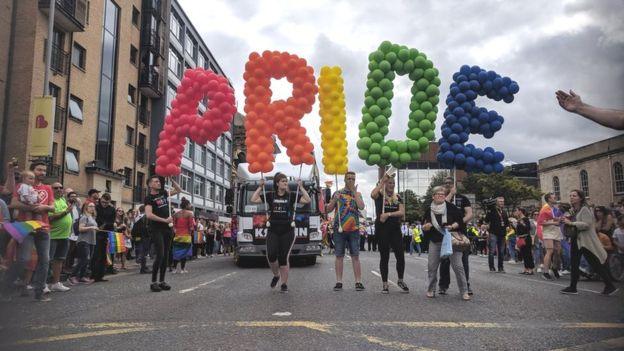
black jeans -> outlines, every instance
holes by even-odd
[[[136,251],[138,263],[139,263],[142,271],[147,271],[147,255],[149,255],[151,242],[150,237],[141,237],[140,241],[136,241],[136,246],[137,250]]]
[[[93,254],[94,250],[94,246],[86,242],[77,242],[75,249],[75,257],[77,262],[72,271],[72,276],[80,279],[86,277],[86,271],[89,261]]]
[[[606,287],[613,287],[613,284],[610,278],[605,265],[600,263],[598,258],[590,251],[585,248],[580,248],[579,250],[577,239],[572,239],[571,244],[571,278],[570,287],[576,289],[580,274],[579,270],[581,255],[585,256],[593,271],[599,274],[605,284]]]
[[[491,233],[488,242],[488,262],[490,270],[495,270],[494,263],[494,252],[496,249],[497,255],[498,265],[498,269],[501,270],[505,268],[503,264],[504,260],[505,246],[505,236],[498,236]]]
[[[150,231],[151,240],[154,245],[156,255],[153,263],[152,272],[152,283],[156,282],[158,277],[160,282],[164,282],[166,270],[168,266],[169,257],[171,250],[171,244],[173,236],[170,228],[155,228]]]
[[[524,265],[525,269],[534,269],[535,267],[533,256],[533,249],[532,240],[530,235],[528,235],[525,239],[526,244],[520,249],[520,253],[523,260]]]
[[[291,228],[279,230],[275,230],[271,228],[268,233],[266,241],[268,262],[272,263],[278,261],[280,266],[287,266],[291,249],[295,241],[295,236],[294,232]]]
[[[440,290],[448,290],[450,283],[450,258],[446,258],[441,260],[439,272],[440,273],[439,286]],[[462,263],[466,278],[467,286],[470,289],[469,274],[469,261],[470,251],[467,250],[462,253]]]
[[[367,239],[368,247],[368,251],[375,251],[377,250],[377,246],[376,237],[374,236],[368,236]]]
[[[404,272],[405,268],[404,247],[403,237],[400,228],[384,228],[384,224],[379,224],[376,233],[376,238],[378,242],[380,257],[380,272],[384,283],[388,281],[388,269],[390,253],[390,247],[393,251],[396,259],[396,268],[399,280],[403,279]]]
[[[91,261],[91,278],[97,281],[103,279],[107,263],[107,255],[108,233],[96,233],[96,243],[95,247]]]

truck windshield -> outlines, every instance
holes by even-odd
[[[258,186],[255,184],[248,184],[243,187],[242,191],[243,193],[241,197],[241,214],[252,215],[258,213],[264,213],[266,210],[264,202],[258,203],[252,203],[251,198]],[[310,194],[311,200],[312,200],[310,204],[300,205],[297,206],[297,213],[303,213],[314,214],[318,213],[317,198],[317,194]],[[267,195],[273,192],[271,185],[266,185],[266,192]],[[296,185],[292,183],[290,187],[292,192],[296,192]],[[305,188],[309,192],[310,187],[306,183]]]

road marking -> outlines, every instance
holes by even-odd
[[[154,327],[141,327],[139,328],[113,329],[79,333],[60,335],[48,337],[24,340],[19,341],[14,344],[19,345],[24,345],[57,341],[62,341],[78,339],[91,337],[112,335],[133,333],[137,332],[141,332],[150,331],[158,329]]]
[[[544,280],[540,278],[536,279],[531,279],[518,276],[515,276],[511,274],[499,274],[501,275],[509,277],[526,281],[535,282],[557,286],[565,288],[569,286],[568,285],[560,284],[549,281]],[[602,293],[598,291],[589,289],[579,288],[577,286],[577,290],[594,293],[597,294],[602,295]]]
[[[236,322],[236,326],[245,327],[262,327],[269,328],[292,327],[301,327],[323,332],[325,333],[329,333],[330,324],[326,324],[308,321],[251,321],[247,322]]]
[[[290,316],[293,314],[289,312],[276,312],[272,314],[275,316]]]
[[[624,337],[619,337],[621,338],[616,338],[598,341],[598,342],[572,346],[566,348],[562,348],[551,350],[554,351],[571,351],[594,350],[620,350],[624,349]]]
[[[381,274],[379,272],[372,270],[374,271],[371,271],[372,274],[376,276],[381,278]],[[398,285],[394,282],[392,280],[388,280],[388,282],[396,287],[398,287]]]
[[[202,283],[196,286],[186,289],[180,290],[179,292],[180,294],[184,294],[195,290],[199,288],[207,285],[234,275],[238,272],[232,272],[216,278],[212,280],[205,282]]]

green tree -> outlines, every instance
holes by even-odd
[[[499,174],[469,174],[463,181],[463,192],[474,194],[477,202],[480,202],[485,199],[501,196],[505,197],[505,204],[512,207],[520,205],[521,201],[534,199],[539,200],[541,194],[539,190],[534,187],[527,185],[516,178],[510,175],[506,171]]]
[[[415,193],[411,190],[408,189],[400,193],[400,195],[404,202],[406,211],[405,216],[405,221],[412,223],[422,220],[423,212],[422,202]]]
[[[443,171],[438,171],[432,178],[423,200],[424,204],[426,204],[427,207],[431,204],[432,200],[433,192],[433,188],[444,184],[444,179],[449,176],[449,172],[447,171],[441,170]]]

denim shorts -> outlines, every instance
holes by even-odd
[[[346,248],[348,243],[349,251],[351,256],[359,256],[360,240],[360,235],[359,231],[348,232],[344,232],[340,233],[338,231],[334,231],[333,237],[335,248],[335,257],[344,257]]]
[[[69,239],[50,239],[50,259],[53,260],[61,260],[61,261],[66,259],[69,247]]]

